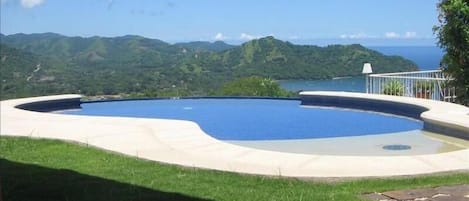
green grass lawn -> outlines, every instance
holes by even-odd
[[[366,192],[380,192],[389,190],[469,183],[469,173],[457,173],[403,178],[379,179],[367,179],[333,182],[307,181],[295,179],[243,175],[216,171],[178,167],[134,158],[108,152],[76,144],[53,140],[7,137],[0,137],[0,180],[3,200],[143,200],[274,200],[338,200],[343,201],[360,200],[359,195]]]

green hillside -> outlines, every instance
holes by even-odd
[[[360,45],[335,45],[323,47],[304,45],[296,45],[278,40],[272,37],[267,37],[261,39],[255,40],[245,43],[238,48],[234,48],[220,53],[216,53],[206,54],[194,61],[191,61],[193,65],[204,66],[209,66],[213,70],[233,72],[234,77],[242,77],[254,75],[279,79],[324,79],[336,77],[360,75],[364,61],[373,63],[375,73],[393,72],[402,71],[417,70],[416,65],[412,62],[401,57],[395,57],[385,56],[378,52],[366,48]]]
[[[324,47],[305,45],[296,45],[269,37],[253,40],[238,46],[228,46],[224,43],[189,43],[172,45],[163,41],[136,36],[108,37],[69,37],[51,33],[44,34],[27,34],[1,35],[0,40],[2,45],[1,58],[2,99],[16,97],[62,93],[79,93],[87,95],[114,94],[129,94],[151,96],[215,95],[222,85],[228,81],[243,77],[254,76],[266,77],[274,79],[323,79],[344,76],[360,75],[363,62],[372,62],[375,73],[417,70],[416,64],[401,57],[387,56],[359,45],[336,45]],[[222,50],[216,48],[227,48]]]
[[[0,44],[0,62],[1,98],[4,99],[29,96],[33,95],[52,94],[64,92],[70,87],[68,83],[64,72],[65,66],[63,63],[51,60],[37,55]]]

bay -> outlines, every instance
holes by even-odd
[[[359,76],[357,77],[351,77],[337,78],[326,80],[284,80],[278,81],[282,88],[291,91],[336,91],[359,92],[365,92],[365,76]],[[377,47],[367,47],[373,50],[380,52],[383,54],[388,55],[401,56],[416,63],[420,70],[435,70],[439,68],[441,59],[443,58],[444,51],[438,47],[434,46],[401,46],[397,47],[385,46],[381,47],[375,46]]]

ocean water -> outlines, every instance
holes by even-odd
[[[359,76],[357,77],[353,77],[337,78],[329,80],[283,80],[279,81],[282,88],[292,91],[305,91],[309,90],[316,91],[337,91],[360,92],[365,92],[365,76]],[[393,47],[388,46],[384,47],[367,47],[386,55],[394,55],[401,56],[416,63],[420,70],[434,70],[439,68],[441,59],[443,57],[444,51],[438,47],[434,46],[409,46]]]
[[[412,61],[416,63],[420,70],[434,70],[439,68],[441,60],[445,52],[440,48],[435,46],[417,46],[415,47],[411,46],[407,47],[403,46],[399,47],[393,47],[387,46],[385,47],[367,47],[370,49],[375,50],[382,53],[386,55],[394,55],[401,56]]]
[[[338,78],[327,80],[280,80],[279,83],[283,89],[296,92],[299,91],[336,91],[359,92],[365,92],[365,76],[359,76],[357,77],[350,77]]]

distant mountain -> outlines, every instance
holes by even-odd
[[[401,57],[391,56],[385,56],[379,52],[368,49],[360,45],[334,45],[323,47],[304,45],[295,45],[291,43],[278,40],[270,36],[265,38],[258,39],[247,42],[238,47],[227,50],[220,53],[208,53],[200,55],[198,59],[190,61],[192,65],[205,66],[211,66],[213,70],[229,69],[235,77],[241,77],[255,75],[267,77],[271,77],[275,79],[324,79],[343,76],[352,76],[361,74],[362,67],[364,62],[370,62],[373,64],[375,73],[391,72],[417,70],[416,64]]]
[[[119,37],[99,37],[97,36],[88,38],[78,37],[68,37],[52,33],[45,33],[43,34],[16,34],[2,37],[1,42],[12,47],[18,48],[32,53],[66,61],[84,64],[85,63],[94,63],[105,62],[110,64],[129,65],[162,65],[175,62],[183,57],[186,51],[182,48],[174,46],[160,40],[144,38],[144,37],[130,35]]]
[[[238,46],[230,45],[222,41],[216,41],[212,43],[211,42],[199,41],[194,41],[196,42],[177,43],[174,45],[177,46],[190,49],[197,51],[210,51],[219,52],[237,47]]]
[[[232,79],[254,75],[279,79],[323,79],[344,76],[360,75],[363,62],[371,62],[375,73],[417,70],[416,64],[398,56],[387,56],[359,45],[335,45],[324,47],[305,45],[296,45],[269,37],[253,40],[238,46],[233,46],[220,42],[211,43],[203,42],[180,43],[172,45],[163,41],[130,35],[119,37],[69,37],[51,33],[43,34],[28,34],[0,35],[1,50],[2,68],[2,99],[6,96],[11,97],[57,93],[80,93],[88,95],[104,94],[131,93],[159,96],[204,95],[215,94],[223,83]],[[36,82],[34,90],[22,93],[10,89],[13,88],[19,89],[32,82]],[[38,63],[42,64],[40,70],[34,72]],[[24,83],[25,78],[33,74],[28,82]]]

